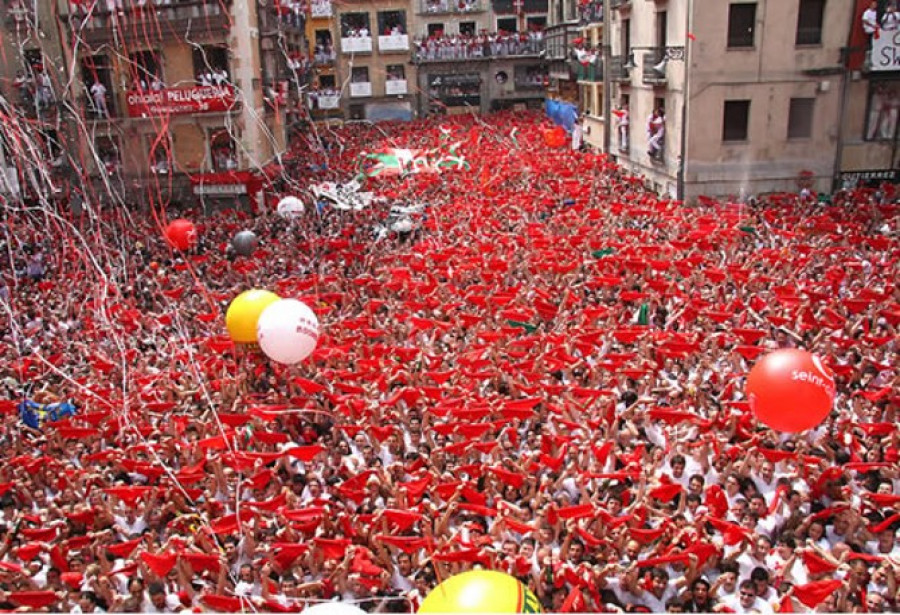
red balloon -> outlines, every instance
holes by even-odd
[[[768,354],[756,363],[751,370],[746,383],[746,392],[751,408],[758,420],[775,430],[785,432],[800,432],[816,427],[824,420],[832,409],[835,391],[835,384],[832,376],[817,356],[800,349],[781,349]]]
[[[165,237],[170,245],[179,250],[187,250],[195,244],[197,239],[197,233],[195,225],[191,221],[184,219],[175,219],[165,228]]]

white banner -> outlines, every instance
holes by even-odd
[[[871,71],[876,72],[896,71],[900,70],[900,30],[879,30],[877,34],[878,38],[873,38],[873,46],[871,58]]]

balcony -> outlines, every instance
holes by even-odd
[[[325,18],[331,18],[333,14],[332,4],[331,0],[312,0],[310,7],[310,17],[314,19]]]
[[[625,10],[631,8],[632,0],[610,0],[611,9],[615,10],[620,9]]]
[[[408,52],[410,47],[409,44],[409,36],[405,34],[391,34],[393,35],[381,36],[378,37],[378,49],[380,53],[403,52]]]
[[[83,43],[94,46],[113,42],[144,47],[161,42],[181,42],[187,36],[193,41],[223,40],[230,29],[232,21],[229,12],[230,0],[186,0],[175,5],[161,4],[142,7],[125,0],[125,8],[115,12],[95,10],[86,16],[73,13],[70,17],[70,26],[79,30]]]
[[[624,56],[612,56],[610,59],[609,74],[611,82],[624,83],[630,83],[631,77],[631,65]]]
[[[483,12],[485,9],[485,0],[420,0],[418,6],[418,14],[423,15],[463,14]]]
[[[317,67],[321,67],[332,66],[336,60],[336,55],[333,49],[329,49],[328,51],[320,50],[315,51],[313,57],[313,64]]]
[[[357,98],[372,97],[372,86],[371,82],[352,82],[350,85],[350,94],[351,98]]]
[[[535,36],[525,41],[520,41],[517,35],[513,36],[501,36],[494,33],[490,36],[495,40],[490,42],[479,37],[455,37],[462,40],[462,45],[448,45],[449,38],[431,38],[416,40],[416,49],[413,55],[413,61],[417,64],[447,62],[473,62],[501,58],[532,58],[539,57],[542,41]]]
[[[603,23],[603,0],[590,0],[585,4],[581,5],[579,8],[579,23],[581,27],[586,27],[594,25],[598,25]]]
[[[603,81],[603,70],[602,59],[598,58],[591,62],[585,65],[580,62],[574,61],[572,64],[572,72],[575,76],[578,82],[594,83]]]
[[[371,53],[373,49],[372,38],[371,36],[365,37],[358,37],[351,37],[341,38],[341,50],[343,54]]]
[[[340,97],[337,93],[331,92],[322,93],[314,92],[307,95],[307,100],[309,108],[313,110],[331,111],[340,109]]]
[[[665,48],[657,48],[644,53],[642,64],[642,84],[658,86],[665,85],[667,81],[666,72],[667,64]]]
[[[385,81],[385,95],[390,96],[398,95],[396,96],[406,95],[408,92],[408,82],[404,79],[389,79]]]
[[[547,27],[544,31],[542,43],[543,44],[544,56],[548,61],[558,60],[563,61],[567,60],[569,51],[573,40],[577,38],[581,37],[580,26],[568,23],[563,23]]]

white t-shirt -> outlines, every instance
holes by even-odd
[[[862,16],[863,29],[865,33],[871,35],[878,29],[877,10],[869,8],[865,10]]]

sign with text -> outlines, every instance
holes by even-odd
[[[133,117],[145,117],[200,113],[211,113],[229,111],[235,104],[235,97],[233,88],[229,86],[199,86],[187,88],[167,89],[156,91],[133,91],[128,93],[127,98],[128,116]]]
[[[870,70],[874,72],[900,71],[900,30],[879,30],[877,38],[873,37],[872,43],[871,66]]]

